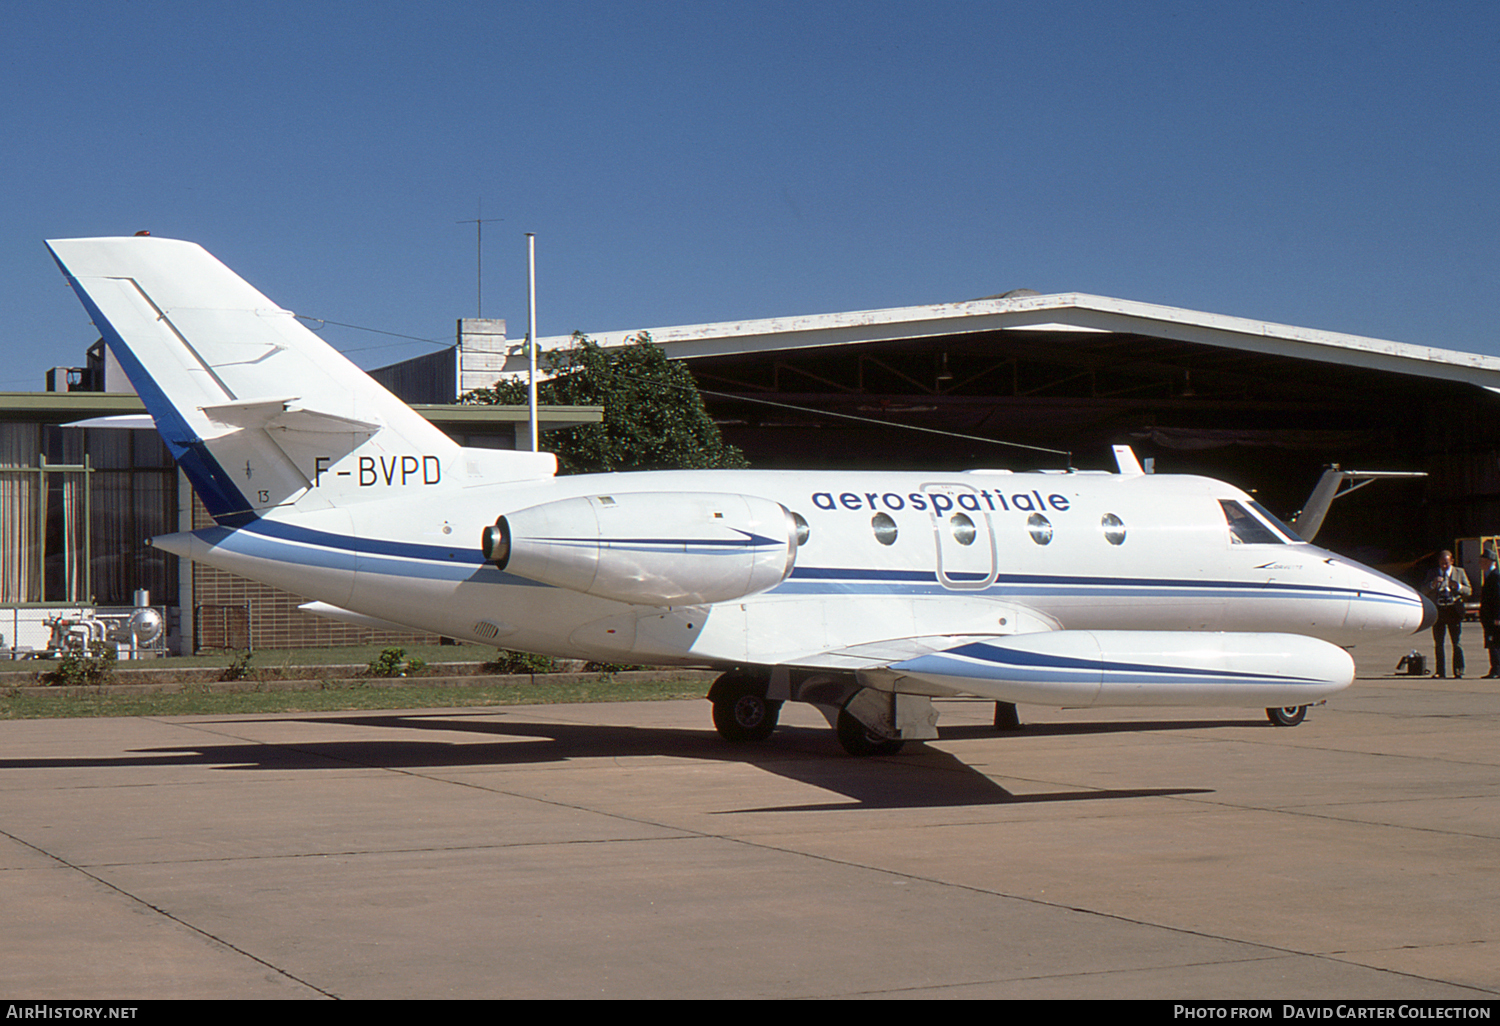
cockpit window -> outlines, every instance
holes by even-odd
[[[1285,544],[1285,540],[1257,519],[1237,501],[1219,500],[1231,532],[1231,541],[1235,544]]]
[[[1284,535],[1287,541],[1293,543],[1301,543],[1303,540],[1294,529],[1272,514],[1257,502],[1250,502],[1250,507],[1266,522],[1277,531]]]

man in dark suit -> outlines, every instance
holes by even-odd
[[[1497,570],[1496,554],[1493,548],[1486,546],[1481,554],[1482,580],[1480,595],[1480,619],[1485,638],[1484,642],[1489,656],[1489,672],[1485,675],[1487,679],[1500,678],[1500,570]]]
[[[1439,553],[1438,565],[1425,581],[1422,591],[1432,597],[1437,607],[1438,617],[1432,628],[1435,647],[1435,678],[1446,677],[1445,647],[1443,638],[1445,633],[1450,637],[1454,656],[1454,676],[1461,678],[1465,667],[1464,657],[1460,644],[1461,629],[1465,610],[1464,599],[1472,594],[1472,588],[1462,567],[1454,565],[1451,551],[1444,550]]]

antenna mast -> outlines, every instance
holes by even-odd
[[[476,317],[482,318],[482,223],[496,222],[504,219],[482,219],[482,198],[478,200],[478,209],[476,218],[455,222],[460,224],[471,223],[476,224]]]

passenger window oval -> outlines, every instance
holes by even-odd
[[[1126,531],[1123,521],[1116,514],[1108,513],[1101,518],[1101,529],[1107,541],[1112,545],[1118,546],[1123,544],[1126,536]]]
[[[893,545],[897,538],[897,527],[893,519],[885,513],[878,513],[871,519],[871,525],[877,541],[881,544],[887,546]]]
[[[1036,544],[1045,546],[1053,539],[1053,528],[1049,520],[1044,516],[1038,513],[1033,513],[1027,520],[1028,530],[1032,539]]]
[[[950,524],[954,538],[958,544],[966,546],[972,545],[976,538],[977,532],[974,522],[965,513],[955,513],[950,519]]]

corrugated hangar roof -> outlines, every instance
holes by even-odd
[[[1240,352],[1285,357],[1465,383],[1500,391],[1500,358],[1082,293],[1014,295],[946,304],[590,333],[602,345],[619,344],[645,330],[674,357],[682,359],[795,350],[1017,330],[1125,335],[1136,346],[1147,339],[1170,340]],[[568,337],[541,338],[543,348],[568,345]],[[517,360],[507,362],[507,371],[523,370]]]

